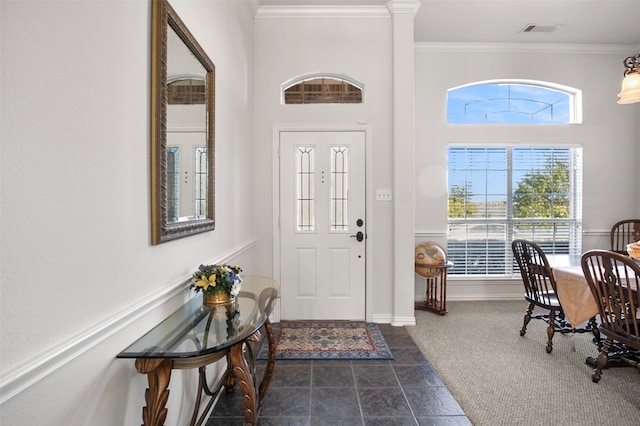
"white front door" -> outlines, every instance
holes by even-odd
[[[365,255],[366,233],[365,206],[365,133],[360,131],[334,132],[330,131],[310,132],[285,131],[280,133],[280,164],[281,318],[290,320],[307,319],[365,320]]]

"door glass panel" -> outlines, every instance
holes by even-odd
[[[348,231],[348,147],[344,146],[333,146],[331,149],[331,201],[330,205],[331,209],[331,231]]]
[[[196,197],[195,196],[196,207],[195,205],[196,218],[205,218],[207,213],[207,188],[208,166],[207,149],[204,145],[200,147],[196,147],[195,151],[196,161],[195,160],[196,167],[195,171],[196,179],[195,178],[196,186],[195,191]]]
[[[297,217],[297,232],[311,232],[315,230],[315,189],[314,184],[315,162],[314,147],[298,146],[296,154],[296,173],[297,187],[296,191]]]
[[[168,222],[175,222],[179,216],[179,167],[180,163],[179,152],[179,147],[167,147],[167,208]]]

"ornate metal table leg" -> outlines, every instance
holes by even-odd
[[[145,391],[145,400],[147,405],[142,410],[143,426],[163,426],[167,416],[167,410],[166,405],[169,395],[168,387],[171,375],[172,363],[171,359],[162,359],[160,358],[148,359],[141,358],[136,360],[135,365],[138,372],[147,375],[149,387]]]

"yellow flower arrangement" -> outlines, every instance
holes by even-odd
[[[241,288],[242,280],[239,274],[242,270],[239,265],[217,264],[212,265],[201,265],[193,274],[191,287],[196,292],[202,291],[205,294],[214,294],[220,292],[225,292],[230,294],[235,297],[239,294]]]

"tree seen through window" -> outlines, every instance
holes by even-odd
[[[572,146],[562,143],[562,135],[551,130],[545,133],[555,140],[539,140],[525,146],[516,142],[505,144],[478,144],[478,140],[487,140],[483,127],[478,126],[469,141],[448,146],[448,257],[455,265],[448,270],[450,275],[497,275],[510,276],[518,271],[511,252],[511,241],[516,238],[528,239],[538,244],[549,254],[577,254],[581,253],[582,187],[582,150],[571,140]],[[581,90],[549,82],[525,80],[491,80],[466,84],[447,90],[447,125],[552,125],[581,123]]]
[[[568,147],[453,147],[449,147],[448,249],[449,259],[455,264],[448,273],[467,275],[510,275],[516,271],[510,251],[510,242],[517,237],[537,242],[549,254],[578,254],[581,242],[579,229],[581,225],[581,149]]]

